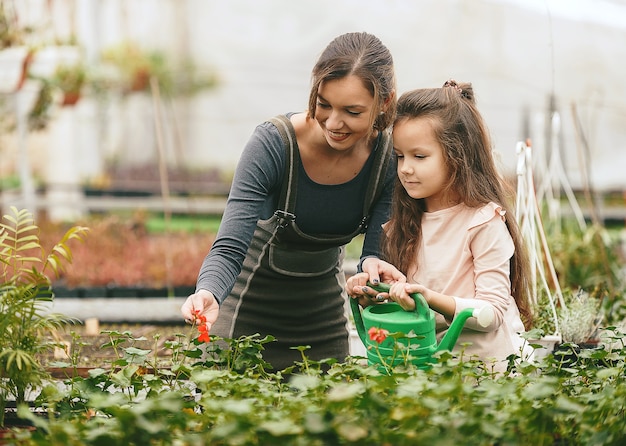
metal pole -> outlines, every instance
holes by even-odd
[[[17,125],[18,144],[19,154],[19,170],[22,196],[23,202],[22,204],[25,209],[29,209],[36,221],[37,215],[36,200],[34,182],[32,176],[30,161],[28,152],[27,139],[28,132],[27,125],[27,111],[24,103],[26,99],[24,89],[21,89],[13,94]]]

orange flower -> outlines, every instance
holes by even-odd
[[[206,316],[200,314],[200,310],[195,310],[194,313],[195,322],[201,324],[206,323]]]
[[[381,343],[385,340],[389,333],[389,331],[387,330],[375,327],[371,327],[368,331],[368,332],[370,339],[380,344]]]
[[[194,323],[196,323],[199,334],[197,340],[202,343],[211,341],[210,340],[209,332],[205,315],[200,314],[200,310],[194,310],[194,319],[195,317]]]
[[[210,342],[210,338],[207,325],[203,324],[198,326],[199,333],[200,333],[198,337],[198,341],[202,343],[206,342]]]

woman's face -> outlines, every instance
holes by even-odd
[[[448,171],[443,154],[443,149],[436,136],[433,126],[432,119],[423,117],[403,119],[395,123],[393,130],[393,136],[394,150],[398,160],[397,171],[401,183],[409,196],[415,199],[424,199],[427,211],[431,212],[449,207],[451,203],[450,197],[445,194],[444,189],[449,178]]]
[[[352,75],[339,79],[328,80],[322,83],[318,89],[318,97],[315,112],[315,118],[324,133],[326,141],[333,149],[341,151],[351,149],[362,139],[368,137],[372,131],[373,114],[378,112],[374,110],[375,104],[374,98],[366,88],[360,78]]]

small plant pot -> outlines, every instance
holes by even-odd
[[[556,348],[560,345],[562,341],[561,336],[557,335],[547,335],[538,339],[534,339],[528,340],[528,344],[539,345],[530,355],[530,361],[538,361],[545,357],[554,352]]]
[[[72,106],[74,105],[80,100],[81,96],[80,92],[65,92],[62,99],[61,104],[63,106]]]

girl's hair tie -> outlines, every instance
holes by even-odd
[[[448,87],[450,87],[454,89],[458,92],[460,96],[467,99],[471,99],[471,95],[470,95],[462,89],[454,79],[449,79],[443,84],[443,88]]]

